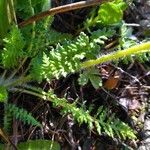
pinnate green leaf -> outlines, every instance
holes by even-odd
[[[0,87],[0,102],[5,102],[7,100],[8,96],[7,89],[5,87],[1,86]]]

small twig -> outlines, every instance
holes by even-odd
[[[123,69],[112,64],[109,64],[119,71],[124,74],[128,76],[133,79],[131,82],[131,83],[135,83],[136,81],[141,87],[142,85],[142,84],[139,80],[138,78],[123,70]]]
[[[34,22],[42,19],[47,16],[52,15],[54,15],[60,13],[67,12],[73,10],[79,9],[92,6],[97,5],[104,2],[108,2],[112,0],[88,0],[86,1],[82,1],[78,2],[65,5],[56,7],[40,13],[40,14],[35,15],[24,21],[19,24],[19,26],[20,28],[25,26]]]
[[[69,142],[71,146],[71,150],[75,150],[77,148],[77,144],[74,139],[73,135],[73,131],[72,128],[74,124],[74,122],[72,118],[71,119],[70,115],[67,115],[68,122],[67,120],[68,133],[69,141],[71,142]]]
[[[140,27],[140,24],[134,23],[126,23],[124,24],[128,27]]]
[[[14,144],[10,139],[6,133],[1,127],[0,130],[0,136],[9,144],[15,149],[13,150],[17,150],[17,148]]]

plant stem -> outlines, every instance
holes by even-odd
[[[94,60],[90,60],[82,63],[81,65],[81,69],[87,68],[93,66],[109,61],[111,61],[121,58],[126,57],[133,54],[139,53],[146,52],[150,51],[150,42],[145,42],[147,43],[138,44],[140,45],[133,46],[129,48],[124,50],[120,50],[116,52],[101,56],[101,57]]]
[[[54,15],[60,13],[67,12],[73,10],[79,9],[92,6],[97,5],[103,2],[108,2],[112,0],[88,0],[86,1],[82,1],[78,2],[65,5],[56,7],[40,13],[41,14],[38,14],[20,23],[19,26],[20,28],[25,26],[34,22],[42,19],[47,16],[52,15]]]
[[[10,144],[11,144],[14,149],[15,150],[17,150],[17,148],[10,139],[8,135],[6,133],[1,127],[0,129],[0,135],[3,139],[5,141]]]
[[[17,24],[17,20],[16,15],[14,4],[14,0],[8,0],[9,10],[10,14],[9,12],[10,17],[8,17],[12,19],[10,20],[13,20],[15,24]],[[8,9],[8,8],[7,7],[7,9]]]
[[[37,97],[45,100],[46,95],[42,94],[42,91],[41,93],[37,93],[37,92],[26,89],[17,88],[13,88],[13,90],[20,92],[21,92],[32,95],[32,96],[36,96]]]
[[[14,87],[14,86],[23,84],[31,81],[32,79],[33,78],[29,75],[27,76],[21,77],[12,82],[11,82],[7,84],[5,84],[5,87],[10,87],[10,86]]]

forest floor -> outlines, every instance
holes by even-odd
[[[60,80],[54,80],[51,84],[43,82],[41,86],[45,88],[53,88],[56,94],[60,97],[66,97],[70,103],[75,99],[79,98],[80,99],[79,103],[84,103],[85,98],[87,102],[87,105],[93,105],[96,107],[103,105],[113,110],[119,118],[130,125],[137,133],[138,139],[136,140],[127,140],[123,142],[115,138],[114,139],[110,138],[104,134],[100,136],[94,133],[88,131],[86,125],[78,126],[75,123],[69,115],[62,117],[59,112],[59,108],[57,109],[51,108],[51,102],[39,101],[36,97],[34,101],[26,101],[26,99],[34,98],[24,94],[19,96],[14,94],[12,97],[12,101],[17,101],[17,99],[23,99],[17,103],[21,106],[24,106],[29,111],[39,120],[41,120],[43,126],[44,126],[43,130],[23,125],[14,119],[13,122],[13,131],[12,138],[15,144],[21,139],[21,140],[45,138],[46,139],[53,139],[60,143],[62,150],[120,150],[127,145],[128,149],[140,149],[138,150],[150,149],[150,79],[150,59],[145,63],[134,61],[129,64],[125,64],[119,63],[117,66],[110,62],[109,63],[97,66],[102,77],[103,87],[96,90],[93,87],[90,83],[82,87],[78,85],[78,74],[73,74],[69,75],[65,78],[61,78]],[[132,36],[140,41],[144,40],[146,38],[150,38],[150,1],[146,0],[139,0],[139,2],[135,2],[135,4],[129,6],[124,15],[124,19],[128,26],[132,29],[134,34]],[[83,18],[81,17],[88,12],[88,9],[83,11],[75,11],[55,16],[53,27],[58,31],[76,34],[77,26],[76,22],[80,22]],[[117,44],[115,37],[106,46]],[[19,127],[19,134],[18,132],[17,127]]]

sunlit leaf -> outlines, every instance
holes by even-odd
[[[5,102],[7,100],[8,96],[7,89],[5,87],[1,86],[0,87],[0,102]]]
[[[106,25],[109,25],[117,23],[121,21],[123,16],[123,12],[126,8],[126,5],[124,1],[122,0],[115,0],[115,1],[102,4],[100,8],[98,13],[99,19],[100,22]]]
[[[85,72],[81,74],[80,75],[80,76],[78,80],[79,84],[83,86],[87,84],[88,80],[88,77]]]
[[[61,149],[59,143],[49,140],[30,140],[26,142],[22,142],[18,144],[18,149],[21,150],[38,150],[36,149],[41,150],[59,150]]]
[[[92,75],[91,74],[89,78],[91,82],[91,83],[95,89],[97,89],[101,87],[102,85],[102,81],[100,77],[101,76]]]

